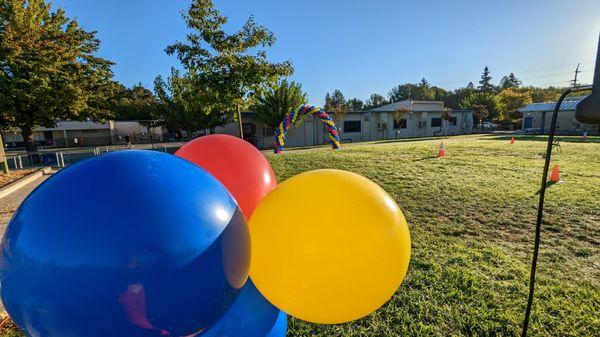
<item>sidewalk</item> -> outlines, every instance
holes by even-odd
[[[50,175],[44,175],[44,176],[13,193],[1,199],[0,200],[0,235],[3,237],[7,226],[13,214],[28,194],[34,190],[37,186],[50,177]],[[0,317],[5,316],[5,310],[0,300]]]

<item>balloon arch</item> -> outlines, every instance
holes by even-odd
[[[311,106],[303,105],[297,110],[292,110],[287,114],[285,116],[283,120],[275,131],[274,150],[275,154],[280,154],[284,149],[287,132],[295,123],[300,117],[307,115],[313,115],[322,122],[324,123],[329,136],[329,141],[332,145],[332,149],[339,149],[341,146],[340,135],[339,131],[334,122],[332,117],[322,109]]]

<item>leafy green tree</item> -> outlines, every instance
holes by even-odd
[[[115,115],[115,119],[120,120],[135,120],[147,123],[157,118],[156,114],[158,101],[154,93],[139,83],[130,88],[121,87],[115,100],[112,109]]]
[[[500,120],[507,121],[514,121],[520,119],[520,114],[517,110],[533,102],[529,93],[530,92],[522,92],[515,90],[511,88],[507,88],[501,92],[496,96],[499,104],[500,112]]]
[[[255,93],[266,83],[271,83],[283,76],[290,76],[293,72],[293,68],[290,62],[274,63],[268,61],[265,48],[273,45],[276,41],[275,36],[266,28],[255,23],[254,18],[250,17],[239,31],[229,34],[224,31],[224,25],[228,23],[228,18],[220,14],[211,0],[193,0],[191,6],[184,17],[188,27],[191,31],[187,36],[187,43],[178,42],[167,47],[166,51],[169,55],[176,54],[189,74],[200,87],[196,90],[206,90],[210,93],[203,96],[210,100],[204,100],[203,104],[212,106],[206,110],[212,113],[223,110],[236,113],[239,124],[240,137],[243,137],[241,114],[241,110],[247,105],[249,97]]]
[[[521,84],[522,83],[512,72],[507,76],[502,77],[501,81],[500,82],[500,88],[503,89],[514,88],[518,88]]]
[[[257,120],[261,121],[273,129],[276,129],[282,121],[285,115],[292,110],[297,109],[306,102],[306,95],[302,90],[301,84],[294,82],[289,82],[285,79],[272,86],[256,97],[256,102],[252,108],[257,114]]]
[[[471,86],[464,87],[455,89],[451,92],[449,92],[443,100],[446,107],[453,109],[460,109],[460,104],[464,99],[477,91],[473,86],[471,82]]]
[[[19,128],[24,139],[28,151],[35,151],[37,147],[33,139],[33,129],[37,126],[53,127],[60,119],[81,120],[86,119],[101,120],[112,116],[107,102],[117,87],[111,79],[113,75],[111,69],[112,63],[95,55],[100,45],[95,32],[88,32],[81,28],[76,20],[69,19],[64,11],[59,9],[53,11],[51,5],[43,0],[5,0],[0,3],[0,109],[0,126]]]
[[[231,120],[231,115],[213,103],[219,100],[216,93],[212,92],[209,88],[200,83],[197,78],[180,74],[178,70],[171,68],[171,74],[166,81],[160,76],[157,76],[154,82],[154,90],[158,101],[157,108],[157,113],[158,117],[167,128],[171,130],[185,130],[189,136],[195,131],[202,129],[209,129],[212,133],[215,127],[224,125]]]
[[[490,74],[489,67],[485,66],[479,82],[479,86],[478,88],[481,92],[486,93],[493,93],[495,89],[492,83],[491,82],[492,78]]]
[[[543,88],[528,86],[530,87],[523,87],[519,88],[519,91],[527,91],[531,97],[534,103],[541,102],[556,102],[561,94],[564,90],[564,88],[552,87]]]
[[[364,107],[364,104],[362,100],[355,98],[351,98],[353,99],[348,100],[347,104],[348,104],[349,111],[362,111]]]
[[[483,119],[484,120],[490,120],[496,117],[499,111],[500,107],[496,97],[493,94],[481,92],[477,92],[472,94],[461,101],[460,106],[461,109],[469,109],[474,111],[474,119],[477,120]]]
[[[402,84],[395,87],[389,92],[390,101],[395,102],[405,100],[422,100],[426,101],[439,100],[444,100],[448,96],[448,92],[441,88],[435,86],[431,86],[425,78],[422,78],[418,84],[408,83]]]
[[[371,109],[388,104],[388,102],[385,98],[385,97],[379,94],[373,93],[367,100],[365,104],[364,109],[368,110]]]
[[[392,90],[388,93],[389,101],[392,102],[396,102],[410,99],[414,99],[419,96],[419,90],[418,85],[410,83],[404,83],[406,84],[401,84],[391,89]]]
[[[344,95],[339,89],[335,89],[331,95],[327,92],[325,99],[325,110],[332,112],[336,119],[341,119],[349,109],[349,107]]]

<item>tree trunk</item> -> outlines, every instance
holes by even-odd
[[[241,112],[239,106],[240,105],[236,105],[237,114],[239,130],[240,138],[243,139],[244,139],[243,130],[243,124]]]
[[[34,140],[33,133],[33,125],[26,125],[21,127],[21,134],[24,140],[26,150],[28,154],[38,151],[38,147]],[[40,159],[38,154],[31,154],[29,157],[33,166],[41,163]]]
[[[26,151],[29,152],[36,152],[38,149],[38,147],[34,140],[33,133],[33,126],[29,125],[25,126],[21,126],[21,134],[23,138],[25,145]]]

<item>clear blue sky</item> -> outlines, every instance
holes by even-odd
[[[578,61],[582,63],[581,82],[591,82],[600,25],[600,0],[477,1],[321,0],[288,1],[274,0],[215,0],[217,8],[230,19],[227,29],[238,29],[249,15],[254,15],[258,23],[266,26],[275,33],[278,42],[269,52],[270,59],[278,61],[292,59],[295,69],[294,80],[301,82],[312,104],[323,104],[325,92],[341,89],[347,98],[355,97],[365,100],[372,92],[386,95],[392,87],[400,83],[419,81],[423,76],[432,84],[448,89],[466,85],[470,81],[477,82],[485,64],[490,67],[494,83],[512,70],[527,85],[567,85]],[[117,80],[128,86],[140,82],[151,89],[155,75],[167,75],[171,66],[178,66],[177,58],[165,55],[164,49],[168,44],[185,38],[186,28],[180,14],[189,6],[190,0],[55,0],[54,4],[65,9],[70,17],[76,17],[87,30],[97,30],[102,43],[101,55],[117,63],[114,69]]]

